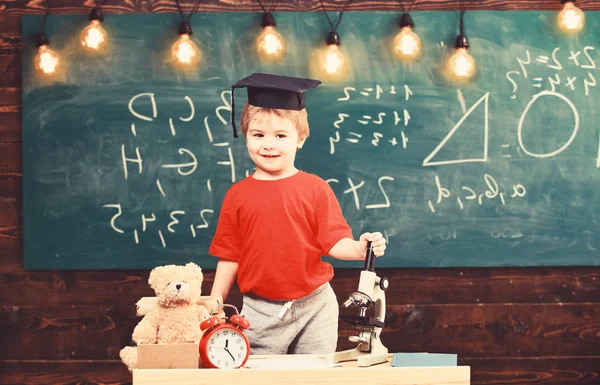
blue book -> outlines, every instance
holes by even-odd
[[[457,354],[424,353],[393,353],[391,365],[393,367],[423,367],[457,366]]]

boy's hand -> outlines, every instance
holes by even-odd
[[[372,242],[372,249],[374,254],[378,257],[383,256],[386,248],[386,240],[380,232],[371,233],[367,232],[361,235],[359,239],[360,246],[362,251],[363,259],[366,255],[367,249],[367,243],[368,241]]]

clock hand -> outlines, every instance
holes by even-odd
[[[230,355],[234,362],[235,362],[235,359],[231,352],[229,351],[228,346],[228,339],[226,339],[225,342],[225,348],[224,348],[226,352]]]
[[[228,348],[225,348],[225,350],[231,357],[234,362],[235,362],[235,358],[229,350]]]

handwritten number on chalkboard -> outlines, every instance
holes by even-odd
[[[116,227],[115,222],[118,217],[122,215],[122,211],[121,206],[120,204],[105,204],[107,205],[103,205],[103,207],[110,208],[115,208],[118,210],[116,214],[112,217],[110,223],[113,230],[119,233],[123,234],[125,232],[121,229]]]
[[[563,67],[561,63],[558,60],[556,56],[556,53],[561,49],[557,47],[557,48],[554,49],[552,53],[552,58],[555,64],[556,65],[548,65],[548,67],[552,69],[559,70],[563,69]]]
[[[340,135],[338,131],[336,131],[335,134],[335,139],[334,137],[330,137],[330,154],[334,154],[335,152],[335,143],[341,142],[340,141]]]
[[[214,213],[214,211],[210,209],[203,209],[200,213],[201,219],[202,219],[204,223],[200,225],[198,225],[195,227],[200,229],[204,228],[208,228],[209,224],[204,215],[207,213],[211,213],[210,214]]]
[[[151,217],[147,217],[144,215],[142,215],[142,231],[145,232],[147,228],[147,223],[150,222],[154,222],[156,221],[156,217],[154,213],[153,214],[152,212]]]
[[[531,58],[529,50],[526,50],[527,59],[525,60],[523,60],[519,58],[517,58],[517,61],[519,65],[521,68],[523,76],[526,80],[528,77],[527,70],[525,67],[525,65],[527,65],[531,63]]]
[[[370,209],[385,208],[390,207],[390,201],[382,185],[382,181],[385,180],[393,181],[394,179],[393,177],[387,176],[383,176],[379,178],[378,183],[380,190],[382,193],[384,197],[385,201],[385,203],[381,204],[376,204],[366,205],[365,207],[366,209]]]
[[[376,132],[373,133],[374,138],[371,142],[374,146],[378,146],[379,140],[379,139],[383,137],[384,136],[380,133]]]
[[[585,95],[588,96],[589,94],[589,87],[592,86],[596,86],[596,80],[592,73],[588,72],[588,74],[591,79],[589,82],[588,79],[584,79],[584,81]]]
[[[587,65],[581,65],[581,68],[589,69],[593,69],[597,68],[595,61],[593,60],[588,52],[588,51],[596,49],[592,46],[586,46],[583,51],[584,51],[584,54],[589,62],[591,63]]]
[[[336,99],[339,101],[346,101],[350,100],[350,95],[348,91],[355,91],[357,90],[353,87],[344,87],[344,91],[345,97]]]
[[[179,221],[176,217],[175,219],[175,215],[184,215],[185,213],[185,211],[181,210],[175,210],[170,213],[170,218],[171,216],[172,220],[168,225],[167,228],[171,233],[175,233],[175,230],[173,230],[172,226],[179,223]]]
[[[338,129],[340,128],[340,124],[345,120],[345,118],[349,117],[349,114],[343,113],[339,113],[338,116],[339,119],[338,120],[334,122],[334,126],[337,130]]]

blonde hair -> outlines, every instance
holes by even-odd
[[[277,116],[277,117],[290,120],[296,128],[300,142],[309,137],[309,128],[306,108],[298,111],[294,110],[275,109],[258,107],[246,103],[241,113],[240,130],[245,138],[251,122],[261,116]]]

